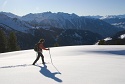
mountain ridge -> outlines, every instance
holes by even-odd
[[[109,25],[111,24],[106,23],[101,20],[98,19],[98,20],[87,18],[83,16],[79,16],[75,14],[70,14],[61,12],[55,13],[49,12],[45,12],[43,13],[37,13],[33,14],[31,13],[21,17],[20,19],[19,17],[20,20],[25,22],[29,25],[33,27],[30,28],[43,28],[48,26],[49,27],[54,27],[64,29],[73,29],[84,30],[88,30],[95,33],[99,33],[101,35],[105,37],[111,35],[112,35],[119,31],[124,30],[121,28],[114,28],[116,27]],[[106,31],[108,30],[109,32]]]
[[[89,18],[88,18],[84,16],[79,16],[75,14],[70,14],[61,12],[55,13],[50,12],[38,13],[33,14],[31,13],[27,15],[20,17],[15,16],[17,15],[3,12],[5,13],[0,13],[0,25],[3,30],[11,28],[10,29],[10,30],[15,31],[19,39],[19,43],[22,47],[23,49],[27,49],[32,48],[35,43],[41,38],[43,38],[47,40],[48,41],[47,46],[51,46],[57,43],[62,46],[68,45],[79,45],[92,44],[96,43],[99,39],[101,39],[115,35],[118,32],[124,30],[123,28],[118,28],[112,25],[111,24],[99,19]],[[66,43],[64,41],[65,39]],[[26,42],[27,44],[27,45],[25,44]],[[8,14],[8,16],[6,15]],[[32,39],[32,43],[31,41]],[[68,40],[69,39],[71,40]],[[50,42],[52,43],[49,43]]]

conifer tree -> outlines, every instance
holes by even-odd
[[[105,40],[100,40],[98,44],[99,45],[105,45]]]
[[[1,30],[0,31],[0,53],[6,52],[7,50],[7,41],[5,33]]]
[[[60,45],[56,42],[54,45],[54,47],[58,47]]]
[[[17,44],[17,38],[14,32],[11,32],[9,36],[8,41],[9,51],[15,51],[19,50],[19,46]]]

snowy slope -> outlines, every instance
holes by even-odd
[[[29,29],[33,28],[31,27],[33,26],[31,26],[25,22],[20,20],[21,19],[15,18],[11,18],[4,14],[1,14],[0,12],[0,26],[5,27],[7,30],[8,28],[12,29],[23,32],[27,33]]]
[[[45,61],[47,62],[46,66],[41,64],[41,58],[38,62],[36,66],[31,65],[34,60],[36,56],[36,53],[32,50],[19,51],[7,53],[0,54],[0,83],[3,84],[125,84],[125,72],[124,74],[125,68],[125,46],[121,45],[122,46],[105,46],[92,45],[88,46],[74,46],[62,47],[50,48],[51,52],[50,52],[52,57],[54,66],[51,63],[50,57],[49,55],[49,51],[44,51]],[[56,70],[57,68],[60,72],[60,73]]]
[[[125,18],[125,14],[121,15],[107,15],[100,18],[101,19],[110,19],[117,18],[121,18],[119,19]]]
[[[3,14],[11,18],[19,18],[22,17],[9,12],[0,12],[0,14]]]

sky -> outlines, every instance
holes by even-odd
[[[53,13],[62,12],[71,14],[74,13],[80,16],[85,16],[92,15],[90,16],[97,15],[103,15],[101,16],[110,15],[114,15],[125,14],[125,0],[0,0],[0,13],[1,11],[6,12],[10,12],[15,14],[21,16],[31,13],[39,13],[51,11]]]

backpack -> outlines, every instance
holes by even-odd
[[[39,43],[36,43],[34,47],[34,51],[38,52],[39,48]]]

